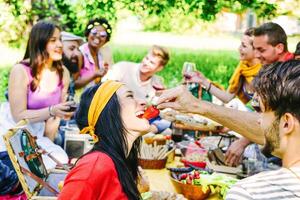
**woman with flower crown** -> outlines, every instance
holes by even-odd
[[[101,78],[105,75],[109,67],[113,64],[113,60],[111,50],[107,44],[109,41],[111,36],[112,30],[111,26],[105,18],[96,18],[90,20],[87,25],[85,30],[85,34],[87,42],[79,48],[82,54],[79,60],[79,78],[75,82],[76,88],[80,88],[93,85],[100,82]]]

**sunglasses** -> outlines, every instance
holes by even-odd
[[[98,30],[94,28],[95,29],[93,29],[89,32],[94,36],[100,35],[98,36],[102,37],[107,37],[107,32],[105,31],[98,31]]]

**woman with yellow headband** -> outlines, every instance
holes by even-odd
[[[88,133],[94,138],[95,144],[92,150],[80,158],[76,165],[66,177],[62,191],[59,197],[60,200],[68,199],[80,199],[121,200],[125,199],[136,200],[140,199],[140,195],[138,191],[136,183],[138,174],[138,158],[137,156],[140,143],[140,136],[145,133],[149,132],[150,128],[149,122],[145,119],[142,119],[137,116],[143,113],[145,108],[145,102],[137,100],[133,97],[133,92],[120,82],[110,81],[106,81],[101,86],[97,85],[89,88],[82,94],[80,104],[75,118],[82,133]]]

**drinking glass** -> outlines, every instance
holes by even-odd
[[[65,111],[69,112],[75,112],[77,108],[77,103],[75,102],[74,95],[70,94],[67,95],[67,100],[65,101],[69,102],[73,102],[73,103],[68,110]],[[67,116],[69,117],[65,117],[66,123],[66,128],[69,128],[70,126],[71,117]]]
[[[196,67],[195,63],[189,62],[184,62],[182,69],[182,74],[184,77],[188,79],[192,77],[189,75],[189,73],[194,72],[196,71]]]
[[[164,84],[164,79],[162,77],[158,76],[153,76],[152,83],[152,87],[156,90],[163,90],[165,89]]]

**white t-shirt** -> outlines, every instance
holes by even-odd
[[[148,100],[155,95],[155,90],[152,85],[155,80],[158,77],[155,75],[148,80],[146,81],[141,81],[140,78],[139,71],[140,63],[127,62],[123,61],[115,64],[112,67],[108,72],[105,77],[103,77],[102,81],[109,80],[116,80],[125,83],[128,88],[132,90],[135,96],[136,97],[141,99]]]
[[[242,180],[238,182],[229,190],[227,196],[226,194],[226,199],[231,200],[245,200],[260,199],[285,200],[300,199],[300,178],[299,180],[300,172],[300,167],[292,167],[291,171],[285,168],[282,168],[278,170],[272,171],[262,172],[258,174]]]

